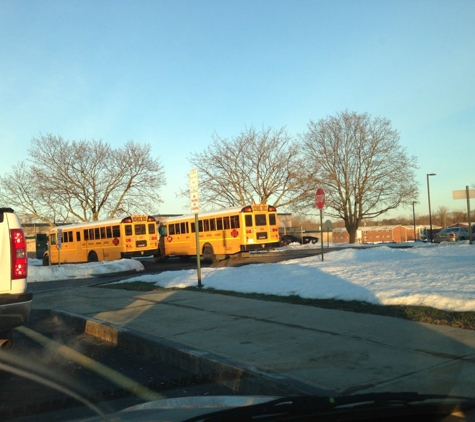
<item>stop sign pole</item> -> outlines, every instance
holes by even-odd
[[[320,241],[321,243],[322,261],[324,261],[323,237],[323,208],[325,204],[325,193],[323,189],[319,187],[316,191],[315,202],[316,207],[320,210],[320,218],[321,236]]]

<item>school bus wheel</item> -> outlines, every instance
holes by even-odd
[[[95,251],[91,251],[88,256],[88,262],[98,262],[98,257]]]
[[[154,261],[157,262],[163,262],[168,260],[168,256],[163,256],[159,254],[155,255],[154,256]]]
[[[212,246],[208,244],[203,247],[203,258],[204,262],[211,264],[215,262],[216,259],[213,248]]]

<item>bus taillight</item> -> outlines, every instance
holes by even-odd
[[[277,211],[275,207],[273,206],[268,206],[268,211],[271,212],[275,212]]]
[[[252,207],[248,206],[241,209],[243,210],[240,211],[245,212],[252,212]]]

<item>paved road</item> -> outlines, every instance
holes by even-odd
[[[34,310],[27,325],[15,330],[15,347],[9,351],[0,351],[0,367],[7,363],[9,370],[0,370],[0,420],[43,421],[63,421],[75,417],[92,416],[96,414],[81,402],[73,398],[72,394],[78,394],[84,399],[106,413],[114,412],[120,409],[152,399],[191,396],[234,394],[230,389],[171,364],[148,358],[87,334],[77,331],[74,327],[66,325],[45,311]],[[43,383],[54,383],[61,391]]]

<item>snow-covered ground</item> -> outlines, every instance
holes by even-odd
[[[346,248],[340,251],[326,252],[323,260],[318,256],[289,260],[277,263],[247,265],[242,267],[206,268],[201,269],[203,287],[242,292],[281,295],[296,295],[306,298],[331,298],[345,300],[356,300],[379,304],[422,305],[452,311],[475,311],[475,245],[470,245],[467,241],[455,244],[443,243],[439,245],[419,243],[410,248],[392,248],[382,245],[370,249]],[[90,277],[103,274],[127,271],[141,271],[145,268],[139,260],[122,260],[110,262],[42,267],[40,260],[30,260],[28,283]],[[181,270],[164,272],[160,274],[143,274],[125,280],[150,282],[165,288],[183,288],[189,286],[197,286],[197,270]],[[318,245],[289,245],[290,249],[322,247]]]

